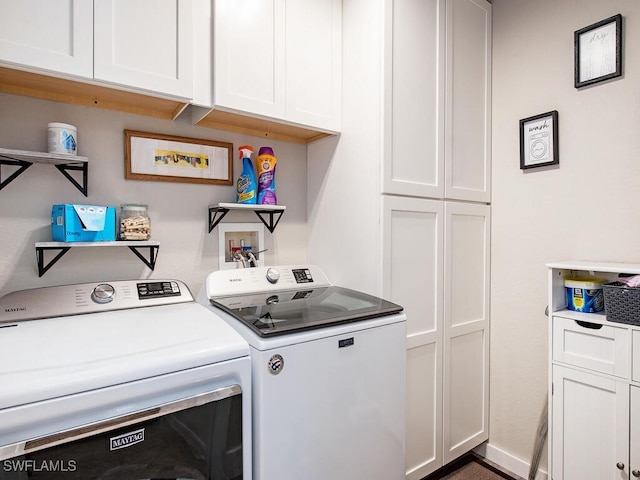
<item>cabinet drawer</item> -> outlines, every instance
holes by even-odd
[[[631,333],[633,334],[632,357],[632,380],[635,381],[640,382],[640,331],[635,330]]]
[[[629,378],[630,372],[630,330],[606,325],[594,325],[600,328],[589,328],[578,324],[575,320],[559,317],[553,317],[553,360],[603,373],[609,374],[624,378]]]

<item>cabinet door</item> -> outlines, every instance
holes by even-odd
[[[193,6],[191,0],[130,0],[126,1],[106,0],[95,1],[95,45],[94,78],[99,80],[184,98],[191,98],[193,90],[192,57],[192,42]]]
[[[214,0],[214,100],[216,107],[225,110],[236,111],[282,119],[285,115],[285,59],[284,52],[285,0]]]
[[[296,123],[334,131],[340,131],[341,105],[341,64],[342,60],[341,19],[342,0],[315,0],[311,1],[287,0],[286,5],[285,32],[286,83],[285,87],[286,97],[286,120]]]
[[[444,152],[443,148],[444,132],[444,96],[442,87],[444,80],[444,0],[387,0],[385,16],[385,42],[386,46],[385,73],[385,134],[387,140],[385,144],[383,189],[385,193],[437,198],[442,198],[444,193]]]
[[[634,330],[632,333],[632,380],[640,383],[640,331]]]
[[[443,423],[444,463],[448,463],[488,439],[489,411],[489,300],[490,278],[490,207],[485,205],[445,202],[444,324]]]
[[[406,479],[418,480],[442,466],[442,388],[442,325],[443,203],[439,201],[384,196],[383,201],[383,296],[403,306],[407,315],[407,360]]]
[[[630,436],[630,470],[632,475],[632,479],[640,478],[640,387],[631,386],[630,389],[631,393],[630,398],[631,405],[630,410]]]
[[[557,480],[617,480],[629,478],[629,385],[612,379],[554,365],[553,370],[552,426],[552,479]],[[618,468],[617,463],[624,465],[623,472]]]
[[[490,202],[491,160],[491,130],[490,99],[491,85],[490,75],[491,69],[491,4],[484,0],[446,0],[447,33],[446,44],[446,59],[447,71],[446,89],[445,192],[445,198],[485,202]]]
[[[45,2],[38,0],[0,0],[0,61],[36,69],[91,78],[93,74],[93,6],[91,1],[81,0],[49,0]]]

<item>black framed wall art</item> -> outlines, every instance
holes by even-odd
[[[558,131],[558,112],[555,110],[520,120],[520,168],[524,170],[532,168],[559,164]]]
[[[575,70],[575,89],[612,79],[622,75],[623,60],[622,51],[622,39],[623,25],[621,13],[613,16],[583,28],[574,32]]]

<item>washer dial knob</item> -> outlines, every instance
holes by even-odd
[[[115,290],[113,286],[108,284],[98,284],[94,289],[91,294],[91,299],[95,302],[100,304],[104,304],[108,303],[112,301],[115,295]]]
[[[269,268],[266,274],[266,278],[269,282],[273,284],[277,283],[280,277],[280,274],[278,270],[274,268]]]

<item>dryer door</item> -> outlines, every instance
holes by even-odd
[[[85,480],[89,478],[121,480],[155,479],[232,480],[242,478],[242,393],[238,384],[134,413],[27,441],[15,448],[26,453],[2,461],[0,480],[21,480],[35,478],[46,480]]]

